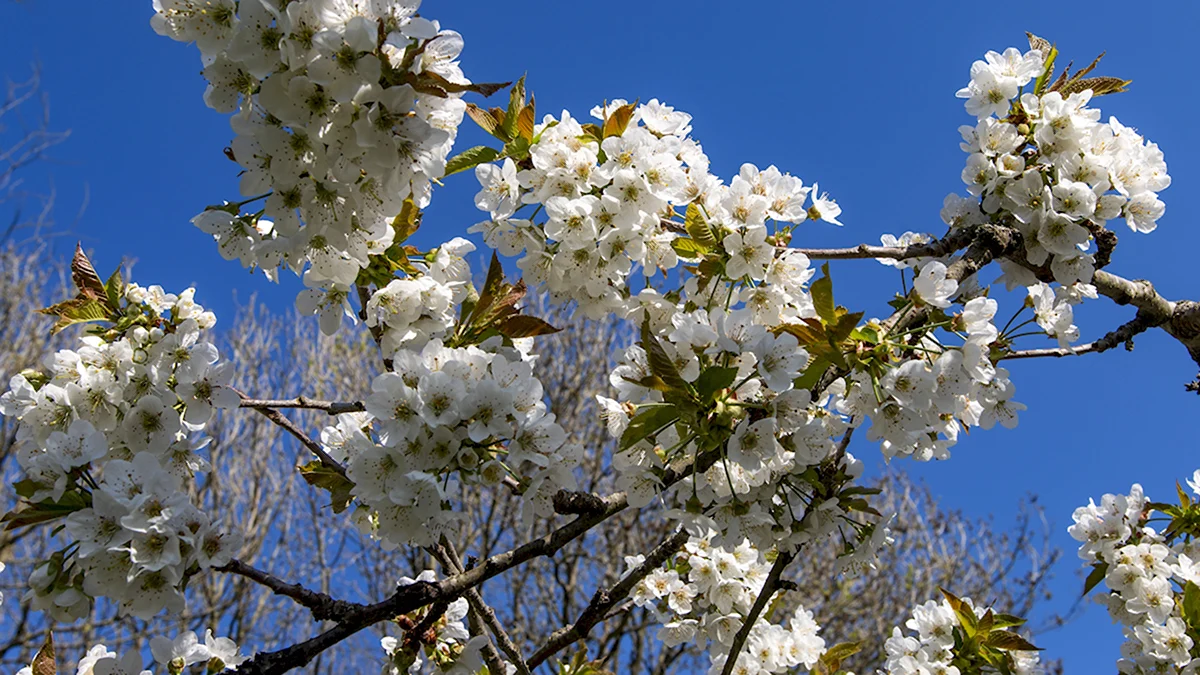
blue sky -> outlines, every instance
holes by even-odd
[[[638,3],[490,2],[425,3],[426,14],[465,35],[464,70],[476,81],[511,81],[526,71],[542,112],[570,109],[580,116],[604,98],[659,99],[694,114],[693,128],[720,176],[731,177],[741,163],[773,164],[829,191],[842,204],[844,228],[809,223],[793,243],[809,247],[875,242],[883,232],[942,231],[937,212],[946,193],[961,190],[957,126],[972,122],[953,93],[967,81],[969,65],[987,50],[1025,45],[1025,29],[1056,41],[1064,57],[1081,65],[1108,49],[1100,72],[1134,80],[1130,93],[1099,99],[1099,106],[1163,147],[1174,184],[1162,196],[1169,209],[1151,236],[1123,231],[1111,271],[1130,277],[1149,277],[1168,298],[1200,297],[1189,228],[1200,213],[1189,195],[1200,182],[1200,144],[1192,44],[1200,24],[1200,4],[1188,2],[1123,3],[848,3],[659,1]],[[207,204],[236,197],[235,167],[220,152],[231,138],[227,121],[203,106],[198,52],[152,33],[147,2],[53,2],[0,2],[0,75],[22,79],[35,59],[41,63],[55,126],[73,133],[29,178],[32,187],[56,186],[60,232],[54,251],[64,257],[80,238],[104,273],[124,258],[136,259],[136,280],[176,290],[194,283],[199,301],[226,317],[253,292],[276,307],[288,307],[299,285],[294,279],[276,287],[219,258],[212,241],[187,222]],[[1025,496],[1036,493],[1066,554],[1057,576],[1055,608],[1063,610],[1079,593],[1074,544],[1064,531],[1076,506],[1140,480],[1151,494],[1169,499],[1173,482],[1199,467],[1192,425],[1200,400],[1182,390],[1197,370],[1179,345],[1158,331],[1138,338],[1136,351],[1012,365],[1020,400],[1030,406],[1017,429],[975,433],[958,445],[950,462],[907,466],[953,508],[1006,521]],[[1099,607],[1069,625],[1038,640],[1052,656],[1064,657],[1069,672],[1110,672],[1121,638]],[[415,243],[426,247],[459,234],[481,217],[471,203],[475,182],[467,175],[452,178],[436,198]],[[882,315],[896,282],[894,271],[864,260],[833,265],[839,302]],[[1131,318],[1132,311],[1097,300],[1076,313],[1087,341]],[[875,464],[878,449],[862,443],[855,452]],[[464,131],[461,148],[484,141],[481,132]],[[86,193],[87,209],[73,220]]]

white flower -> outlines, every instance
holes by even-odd
[[[179,671],[193,664],[206,661],[212,657],[208,647],[199,643],[196,634],[191,631],[184,631],[173,640],[163,637],[153,637],[150,642],[151,653],[157,663]]]
[[[958,291],[958,284],[956,280],[946,278],[947,272],[946,266],[939,261],[933,261],[924,266],[913,282],[914,289],[923,301],[932,306],[945,309],[950,306],[950,299]]]
[[[766,268],[774,256],[773,247],[766,242],[767,230],[765,226],[747,227],[743,232],[735,232],[728,235],[721,242],[730,256],[726,269],[727,276],[732,279],[739,279],[745,276],[758,280],[764,279]]]

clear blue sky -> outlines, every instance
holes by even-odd
[[[1025,45],[1025,29],[1056,41],[1065,57],[1081,65],[1108,49],[1101,72],[1133,79],[1131,93],[1099,99],[1103,109],[1162,145],[1174,183],[1162,196],[1169,207],[1156,232],[1144,237],[1122,230],[1112,272],[1150,278],[1168,298],[1200,298],[1193,236],[1200,165],[1194,42],[1200,25],[1200,4],[1189,2],[846,3],[661,1],[634,3],[490,2],[426,2],[426,14],[465,35],[464,69],[475,81],[511,81],[526,71],[542,112],[571,108],[579,117],[604,98],[659,99],[694,114],[694,130],[720,175],[731,177],[742,162],[776,165],[831,192],[843,207],[844,228],[809,223],[795,242],[802,246],[849,245],[908,229],[941,232],[937,212],[946,193],[961,190],[957,126],[971,122],[953,93],[967,81],[969,65],[986,50]],[[59,196],[58,220],[72,231],[55,248],[64,257],[77,236],[92,250],[103,273],[125,256],[136,259],[136,280],[176,289],[195,283],[199,301],[229,318],[237,298],[256,293],[278,308],[288,307],[299,285],[292,279],[278,288],[220,259],[211,240],[187,223],[204,205],[236,196],[235,167],[220,152],[231,137],[226,120],[204,107],[197,51],[155,35],[149,27],[150,1],[0,1],[0,74],[21,79],[34,59],[41,61],[55,125],[73,134],[30,179],[35,187],[52,180]],[[977,432],[958,445],[950,462],[907,466],[952,507],[1005,522],[1026,494],[1038,494],[1066,556],[1058,571],[1056,608],[1064,609],[1080,590],[1074,544],[1064,532],[1074,507],[1107,491],[1124,491],[1137,480],[1153,495],[1169,499],[1173,482],[1200,466],[1194,427],[1200,400],[1182,390],[1197,370],[1179,345],[1157,331],[1138,338],[1136,351],[1018,364],[1012,368],[1021,399],[1029,408],[1016,431]],[[1073,673],[1112,672],[1121,636],[1096,607],[1074,623],[1038,640]],[[474,179],[461,175],[437,196],[416,243],[428,246],[461,233],[480,218],[473,206]],[[834,265],[838,301],[882,315],[895,281],[894,272],[868,261]],[[1132,317],[1132,311],[1097,300],[1077,313],[1086,341]],[[86,189],[91,199],[78,223],[71,223]],[[879,450],[859,444],[856,453],[875,463]],[[483,139],[471,130],[462,148]]]

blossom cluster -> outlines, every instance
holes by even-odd
[[[751,607],[763,589],[771,564],[765,553],[746,541],[733,548],[714,547],[711,534],[704,537],[690,537],[683,550],[663,567],[652,572],[636,585],[632,594],[634,605],[652,610],[662,625],[656,636],[669,648],[682,644],[707,646],[714,674],[722,671],[735,636],[745,623]],[[819,627],[808,610],[798,606],[786,626],[771,622],[762,614],[753,625],[733,671],[739,675],[764,675],[768,673],[786,673],[799,666],[811,671],[826,650],[825,641],[818,635]],[[644,555],[626,557],[627,568],[631,570],[644,563]]]
[[[1053,61],[1045,46],[1023,53],[1011,47],[1002,54],[991,52],[972,66],[970,83],[957,94],[966,100],[967,111],[977,116],[977,125],[961,127],[962,149],[969,155],[961,176],[972,197],[947,196],[943,217],[951,226],[964,226],[998,221],[1018,228],[1023,236],[1025,258],[1032,267],[1048,266],[1054,280],[1064,287],[1055,290],[1039,282],[1031,271],[1013,264],[1004,264],[1004,278],[1009,287],[1027,286],[1038,324],[1063,346],[1079,337],[1072,318],[1072,306],[1096,293],[1090,284],[1098,259],[1090,249],[1110,220],[1123,219],[1130,229],[1143,234],[1154,230],[1166,207],[1156,194],[1171,184],[1161,150],[1112,116],[1107,123],[1100,122],[1100,110],[1088,106],[1097,91],[1104,94],[1114,78],[1080,79],[1085,72],[1047,87]],[[1037,78],[1032,92],[1024,88]]]
[[[396,352],[391,370],[376,377],[365,403],[366,412],[342,414],[336,426],[325,429],[321,437],[331,456],[345,464],[355,497],[363,507],[359,523],[390,545],[433,543],[455,515],[442,507],[452,489],[448,482],[497,485],[508,476],[519,482],[524,495],[526,517],[551,514],[550,496],[560,488],[576,489],[573,470],[581,460],[582,448],[568,441],[543,399],[543,388],[533,373],[528,340],[519,340],[507,348],[498,336],[475,346],[452,348],[433,338],[420,351],[405,349]]]
[[[16,487],[26,506],[12,515],[16,522],[41,522],[61,517],[71,544],[36,567],[29,581],[34,605],[62,621],[87,615],[93,597],[106,596],[118,602],[122,612],[147,619],[165,608],[174,613],[184,609],[182,589],[188,577],[200,570],[225,564],[240,545],[240,535],[223,532],[187,496],[193,474],[209,470],[201,451],[210,441],[201,434],[216,408],[238,407],[240,397],[230,387],[231,365],[219,362],[217,348],[203,337],[216,320],[193,300],[192,288],[178,295],[165,293],[158,285],[145,288],[130,283],[123,288],[117,327],[81,337],[75,350],[63,349],[47,359],[46,372],[28,371],[10,378],[9,391],[0,397],[0,413],[18,420],[15,457],[25,477]]]
[[[475,675],[484,666],[481,651],[488,642],[488,637],[484,635],[472,637],[463,623],[469,609],[468,600],[459,598],[450,603],[441,617],[429,627],[430,634],[418,636],[413,640],[411,635],[400,638],[388,635],[381,638],[381,646],[388,658],[384,671],[384,675],[419,675],[428,661],[433,667],[433,672],[439,675]],[[417,627],[426,616],[420,611],[394,619],[406,633]],[[398,585],[405,586],[417,582],[435,582],[437,577],[432,570],[426,570],[415,579],[403,576]],[[506,672],[497,675],[510,675],[517,670],[512,664],[505,662]],[[422,651],[426,658],[422,659]]]
[[[456,310],[466,297],[471,286],[471,271],[464,257],[476,248],[467,240],[457,237],[439,246],[433,253],[431,262],[422,261],[414,264],[414,275],[401,279],[395,279],[372,293],[366,305],[366,325],[381,331],[380,346],[384,353],[392,353],[402,348],[420,349],[432,338],[445,335],[454,325],[457,319]]]
[[[1127,495],[1105,494],[1098,505],[1094,500],[1075,510],[1069,534],[1081,544],[1078,552],[1081,559],[1092,566],[1097,584],[1101,578],[1108,592],[1097,592],[1093,599],[1106,606],[1113,620],[1121,624],[1125,639],[1117,665],[1120,672],[1131,675],[1147,673],[1195,673],[1200,667],[1195,611],[1200,610],[1200,550],[1190,532],[1175,520],[1191,517],[1195,504],[1183,490],[1179,490],[1182,502],[1179,507],[1150,503],[1139,484],[1134,484]],[[1161,510],[1171,517],[1172,525],[1159,529],[1149,523],[1151,510]],[[1194,494],[1200,496],[1200,470],[1188,482]]]
[[[520,166],[508,157],[501,163],[476,166],[476,175],[482,186],[475,203],[491,217],[468,230],[481,233],[488,245],[505,255],[522,255],[518,262],[528,283],[543,284],[558,299],[575,301],[583,312],[594,317],[606,314],[626,315],[658,297],[651,287],[639,300],[629,277],[639,268],[647,280],[680,264],[680,224],[669,220],[693,204],[722,236],[707,243],[727,251],[729,278],[764,281],[775,254],[774,242],[768,241],[768,223],[800,223],[812,215],[835,222],[841,208],[825,196],[815,198],[811,210],[803,206],[814,188],[772,166],[762,171],[747,163],[728,186],[708,172],[709,162],[699,143],[689,137],[691,116],[655,99],[636,107],[619,98],[590,112],[603,126],[581,123],[565,110],[559,118],[547,115],[536,127],[527,165]],[[782,286],[762,299],[778,306],[760,310],[782,310],[790,299]],[[624,109],[631,114],[624,128],[610,129],[612,118]],[[544,221],[537,222],[537,214],[544,211]]]
[[[964,611],[977,620],[991,619],[991,626],[1006,627],[1023,623],[1018,618],[996,613],[993,609],[975,605],[969,598],[958,599],[950,596],[939,601],[929,601],[913,608],[912,617],[904,624],[914,635],[904,633],[900,627],[894,627],[891,637],[885,642],[886,662],[883,672],[887,675],[960,675],[962,671],[955,663],[980,667],[965,672],[1012,673],[1016,675],[1039,675],[1044,672],[1037,651],[1030,649],[1015,649],[1011,646],[1001,647],[999,655],[993,652],[992,661],[977,662],[977,655],[959,653],[964,646]],[[988,644],[987,636],[978,636],[976,641]],[[979,630],[978,623],[972,622],[972,634]],[[996,668],[996,660],[1001,661],[1005,669]],[[958,604],[959,610],[955,609],[952,600]],[[991,641],[997,645],[1006,643],[999,641]],[[1013,634],[1004,631],[1005,638]]]
[[[1006,428],[1014,428],[1025,405],[1013,400],[1015,389],[1006,369],[995,367],[990,356],[990,347],[998,338],[998,330],[993,322],[998,302],[983,296],[966,301],[961,312],[949,320],[965,333],[964,343],[957,347],[940,343],[933,335],[925,335],[914,356],[901,360],[875,383],[868,374],[856,374],[840,410],[845,414],[868,417],[872,422],[867,438],[880,441],[884,457],[910,456],[918,460],[945,459],[962,429],[974,426],[990,429],[998,422]],[[922,298],[937,297],[923,290],[919,275],[915,287]],[[941,263],[926,264],[925,271]]]
[[[798,484],[797,476],[832,455],[836,447],[830,436],[845,430],[844,419],[825,408],[831,397],[815,402],[807,390],[794,388],[793,381],[809,358],[791,333],[774,334],[755,322],[751,310],[739,309],[729,312],[677,312],[671,316],[670,331],[659,344],[676,367],[682,380],[700,384],[701,371],[724,372],[725,384],[716,394],[722,414],[685,425],[665,424],[657,433],[624,445],[613,457],[620,487],[628,493],[631,505],[647,505],[662,488],[660,478],[665,467],[694,458],[699,450],[725,446],[724,456],[703,472],[680,481],[673,490],[679,500],[698,499],[697,509],[672,512],[673,517],[722,532],[719,543],[735,545],[746,537],[765,551],[778,544],[795,545],[813,536],[801,528],[807,496],[789,502],[779,495],[785,482],[806,495],[811,489]],[[645,346],[632,345],[609,377],[618,399],[598,397],[611,435],[624,439],[636,412],[665,405],[662,392],[639,383],[654,375]],[[852,473],[859,464],[850,457],[845,465]]]
[[[205,210],[192,221],[216,239],[222,256],[265,271],[272,279],[282,264],[303,275],[306,286],[336,295],[348,292],[370,257],[392,245],[394,221],[407,199],[422,207],[428,204],[432,180],[441,176],[465,109],[460,93],[471,86],[455,62],[464,45],[460,35],[416,14],[421,0],[298,0],[281,4],[269,0],[155,0],[152,26],[158,33],[183,42],[195,42],[201,53],[207,85],[203,100],[216,112],[231,113],[234,137],[227,154],[242,167],[240,190],[247,197],[266,195],[264,207],[254,214],[240,215],[238,207],[255,199]]]
[[[200,642],[193,631],[183,632],[173,640],[163,637],[153,637],[150,641],[150,650],[156,664],[160,665],[168,675],[178,675],[193,665],[203,664],[205,673],[214,674],[236,667],[247,659],[239,653],[238,645],[229,638],[215,636],[210,628],[205,635],[204,642]],[[75,675],[153,675],[151,670],[143,669],[143,656],[137,651],[129,651],[122,656],[101,644],[92,647],[78,662]],[[34,675],[34,666],[29,666],[18,671],[16,675]],[[38,673],[46,672],[43,668]]]

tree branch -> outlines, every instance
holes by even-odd
[[[354,412],[361,412],[365,410],[364,404],[359,401],[344,402],[340,401],[327,401],[310,399],[304,396],[299,396],[292,399],[252,399],[244,397],[240,403],[240,407],[247,408],[285,408],[321,410],[331,415]]]
[[[274,576],[235,559],[225,565],[214,569],[218,571],[235,574],[246,578],[272,590],[274,594],[290,598],[300,605],[310,610],[314,618],[319,621],[331,620],[352,610],[357,606],[353,603],[337,600],[325,594],[309,590],[298,584],[290,584]]]
[[[739,631],[735,636],[722,671],[722,675],[731,675],[735,667],[738,656],[746,641],[754,625],[778,588],[783,571],[794,558],[794,554],[780,551],[764,583],[763,587]]]
[[[972,230],[965,228],[955,228],[940,239],[926,244],[917,244],[899,247],[870,245],[864,243],[850,248],[817,249],[793,248],[814,260],[876,259],[886,259],[901,260],[920,257],[944,257],[968,246],[972,240]]]
[[[273,652],[261,652],[242,664],[235,672],[241,675],[278,675],[294,668],[303,667],[319,654],[367,627],[436,602],[448,602],[485,581],[532,559],[553,554],[594,527],[628,507],[626,492],[618,492],[603,499],[604,510],[582,515],[550,533],[509,551],[491,556],[477,566],[437,582],[418,582],[399,588],[391,597],[371,605],[354,605],[338,619],[339,623],[333,628],[313,638]],[[700,454],[695,463],[680,471],[668,470],[662,480],[662,490],[666,489],[693,473],[707,471],[721,455],[717,450]]]
[[[514,665],[520,675],[531,675],[530,670],[517,647],[499,622],[494,610],[486,604],[478,590],[472,587],[465,592],[465,596],[472,610],[472,614],[492,632],[497,644]],[[451,542],[443,535],[441,545],[432,549],[434,553],[448,570],[458,573],[465,571],[461,558]],[[495,648],[489,643],[489,649],[495,654]],[[495,672],[504,673],[503,668]]]
[[[686,532],[681,530],[659,544],[646,558],[643,562],[623,577],[609,589],[599,588],[574,623],[553,633],[547,641],[529,660],[530,667],[535,668],[559,651],[580,640],[586,639],[588,632],[597,624],[607,619],[611,609],[620,604],[640,581],[660,566],[686,543],[688,536]]]
[[[1134,319],[1126,323],[1092,343],[1063,348],[1049,348],[1014,351],[999,357],[1003,360],[1044,357],[1060,357],[1085,354],[1094,352],[1099,353],[1112,349],[1123,343],[1128,351],[1132,351],[1133,347],[1132,337],[1150,329],[1153,325],[1144,312],[1140,310]]]
[[[268,407],[247,406],[255,410],[300,441],[306,448],[319,458],[322,464],[335,471],[344,477],[347,475],[345,468],[328,454],[321,445],[310,438],[291,420],[274,408]],[[245,395],[235,389],[239,395],[245,400]]]

